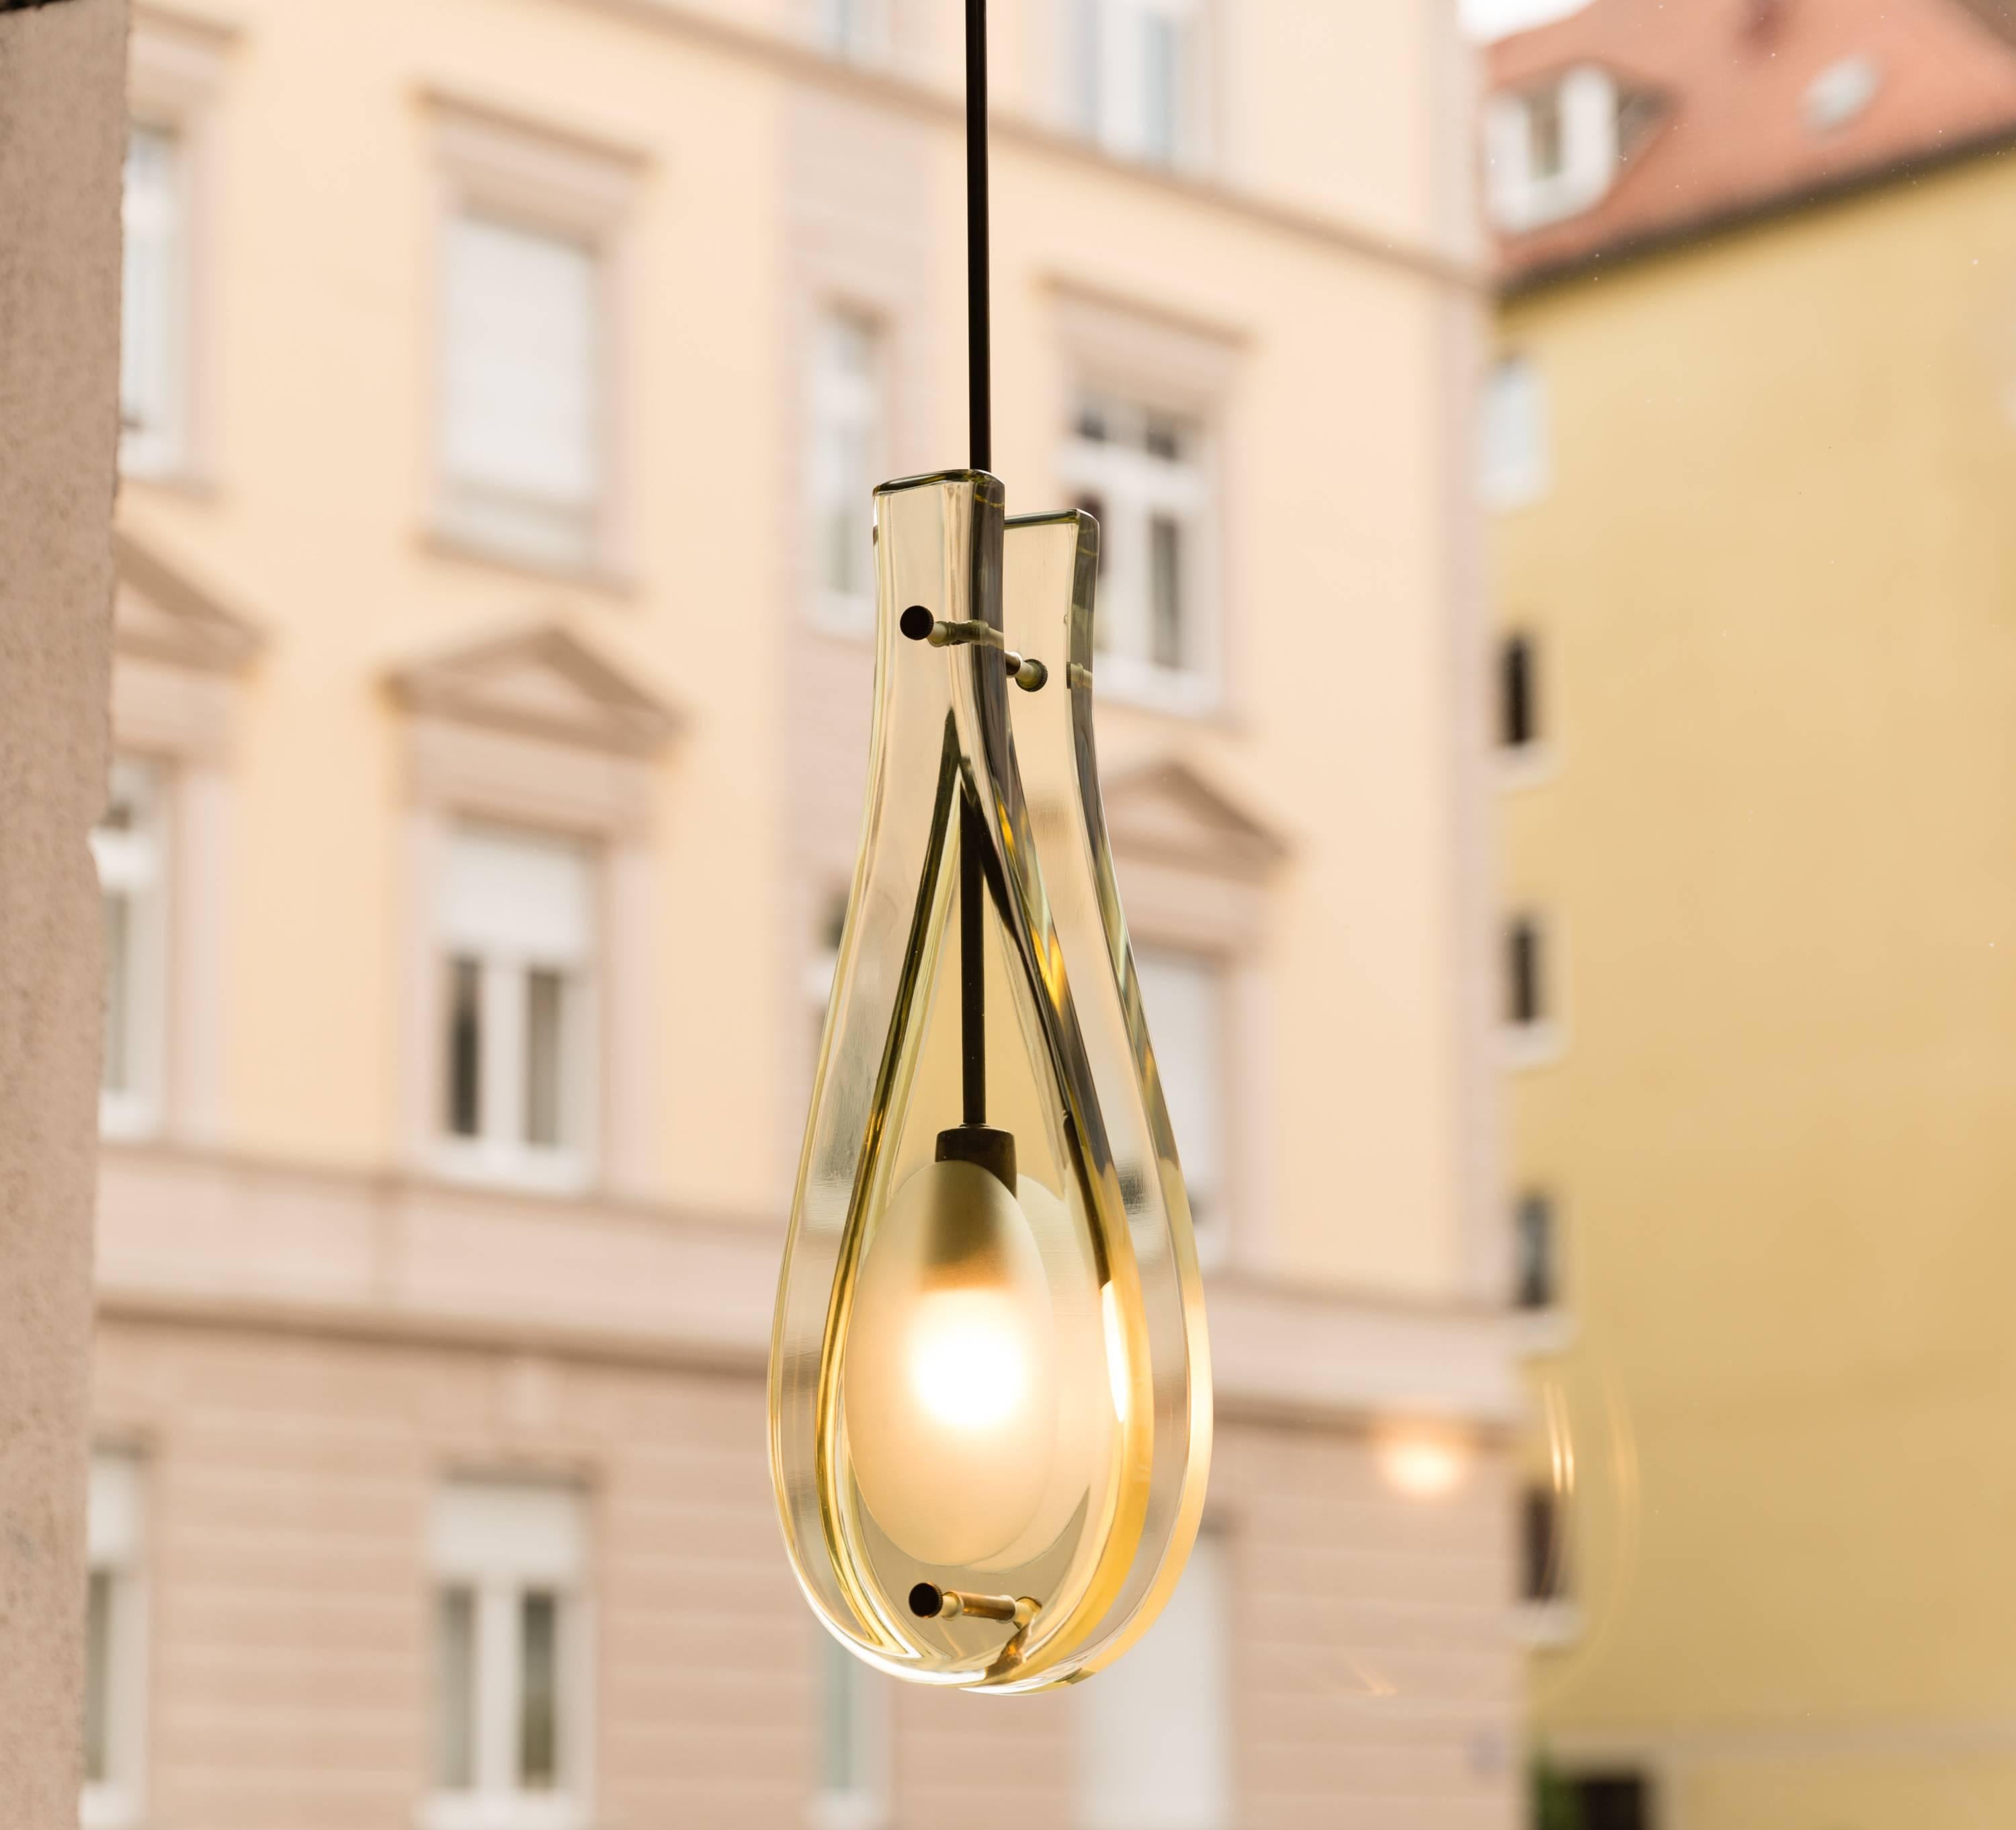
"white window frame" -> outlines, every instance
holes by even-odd
[[[429,524],[431,544],[454,556],[540,574],[627,587],[632,560],[630,423],[626,411],[632,370],[635,211],[643,157],[628,147],[589,144],[564,129],[549,131],[472,103],[434,96],[437,185],[434,277],[427,347],[434,355]],[[461,518],[448,460],[445,348],[448,250],[452,225],[465,217],[578,244],[589,252],[596,277],[594,405],[597,488],[581,553],[560,557],[481,531]]]
[[[871,634],[874,623],[876,585],[873,546],[873,490],[889,475],[891,376],[889,326],[882,315],[841,300],[828,300],[813,315],[807,365],[808,495],[815,548],[811,600],[813,621],[833,632],[852,635]],[[837,420],[865,427],[865,485],[859,488],[859,547],[864,569],[862,589],[855,593],[835,589],[826,575],[826,517],[837,504],[829,495],[846,481],[826,474],[824,448],[827,434]],[[840,319],[851,320],[866,332],[870,348],[869,372],[864,375],[842,375],[824,359],[830,327]]]
[[[1163,1617],[1153,1624],[1132,1657],[1108,1673],[1103,1686],[1087,1685],[1074,1691],[1078,1767],[1075,1821],[1080,1830],[1229,1830],[1240,1817],[1235,1708],[1237,1695],[1237,1570],[1232,1538],[1208,1520]],[[1132,1796],[1101,1796],[1102,1786],[1123,1770],[1129,1777],[1157,1766],[1151,1753],[1129,1760],[1125,1727],[1115,1719],[1130,1691],[1147,1695],[1153,1717],[1157,1685],[1172,1682],[1186,1700],[1204,1692],[1217,1740],[1215,1796],[1190,1796],[1180,1806],[1156,1811]],[[1156,1651],[1157,1633],[1186,1601],[1208,1609],[1215,1639],[1214,1669],[1201,1674],[1170,1670],[1167,1650]],[[1186,1597],[1183,1584],[1200,1584],[1204,1592]]]
[[[442,1699],[437,1674],[430,1688],[429,1789],[417,1817],[421,1830],[584,1830],[591,1823],[594,1791],[593,1625],[589,1587],[587,1505],[578,1489],[558,1483],[455,1477],[437,1490],[430,1533],[430,1652],[437,1654],[437,1610],[446,1590],[467,1588],[473,1601],[473,1785],[466,1789],[442,1788],[431,1767]],[[529,1592],[550,1592],[556,1597],[557,1783],[552,1791],[524,1789],[517,1781],[520,1755],[513,1719],[519,1695],[522,1598]]]
[[[585,877],[590,910],[585,939],[578,949],[567,953],[469,941],[448,933],[445,908],[450,881],[445,873],[439,888],[435,942],[441,982],[435,1167],[448,1178],[565,1194],[588,1187],[596,1172],[600,1123],[599,1044],[607,974],[603,958],[607,870],[601,848],[572,835],[486,820],[463,819],[452,822],[448,831],[448,859],[459,834],[502,845],[572,854]],[[530,1062],[525,1041],[525,1008],[532,973],[556,971],[563,978],[561,1083],[563,1140],[556,1145],[535,1144],[523,1135],[522,1107]],[[478,1130],[473,1137],[452,1132],[448,1117],[453,1003],[450,983],[455,960],[473,953],[478,961],[480,1027]]]
[[[1117,157],[1173,169],[1195,168],[1207,157],[1207,36],[1211,0],[1059,0],[1064,106],[1067,118],[1082,134]],[[1167,142],[1157,145],[1154,124],[1148,116],[1149,75],[1146,67],[1147,23],[1163,21],[1175,37],[1177,59]]]
[[[1494,95],[1486,106],[1485,135],[1489,171],[1487,195],[1496,226],[1508,235],[1527,232],[1581,214],[1602,200],[1615,181],[1621,150],[1619,90],[1614,77],[1600,67],[1583,65],[1532,89]],[[1535,154],[1536,102],[1558,110],[1561,164],[1552,172],[1540,170]]]
[[[812,0],[815,41],[830,55],[849,63],[866,65],[885,62],[891,51],[891,0]]]
[[[231,34],[217,27],[148,13],[134,18],[128,53],[129,125],[168,135],[175,143],[176,271],[171,283],[171,412],[164,425],[121,430],[121,473],[134,480],[205,485],[210,481],[211,411],[217,246],[215,197],[221,159],[222,136],[219,99]],[[121,333],[122,406],[125,342]]]
[[[1103,695],[1178,714],[1204,715],[1223,704],[1223,657],[1219,606],[1220,513],[1214,431],[1208,419],[1193,410],[1168,409],[1137,392],[1087,385],[1075,394],[1058,468],[1067,493],[1100,503],[1101,553],[1094,626],[1103,632],[1094,667]],[[1153,658],[1151,526],[1159,515],[1175,517],[1184,531],[1189,559],[1183,611],[1193,657],[1186,665],[1170,666]],[[1152,456],[1135,441],[1088,438],[1080,429],[1085,411],[1096,409],[1110,426],[1133,432],[1154,417],[1179,423],[1193,448],[1186,458],[1173,460]]]
[[[1558,771],[1558,751],[1554,740],[1556,696],[1552,663],[1553,638],[1535,625],[1529,622],[1500,628],[1496,633],[1491,671],[1491,703],[1489,709],[1494,758],[1499,787],[1510,791],[1538,787],[1552,780]],[[1538,715],[1532,719],[1532,733],[1524,743],[1509,744],[1504,737],[1505,670],[1510,650],[1514,642],[1523,643],[1527,654],[1528,695]]]
[[[1516,351],[1503,353],[1493,363],[1484,380],[1478,409],[1478,492],[1485,506],[1502,511],[1531,506],[1547,496],[1553,482],[1551,417],[1548,385],[1544,371],[1532,357]]]
[[[828,1634],[819,1633],[816,1689],[819,1709],[817,1727],[820,1771],[823,1776],[827,1756],[833,1687],[844,1687],[849,1741],[848,1756],[855,1782],[844,1788],[829,1788],[823,1784],[815,1792],[806,1811],[808,1830],[884,1830],[891,1818],[891,1686],[893,1681],[865,1663]]]
[[[100,1084],[99,1122],[102,1135],[124,1140],[152,1136],[164,1126],[168,1060],[169,920],[172,860],[170,776],[167,766],[153,758],[123,754],[113,760],[110,794],[135,808],[136,823],[124,830],[94,826],[89,839],[103,895],[122,896],[127,904],[126,1028],[122,1042],[129,1084],[118,1089]],[[103,938],[109,950],[113,938],[109,932]]]
[[[106,1777],[85,1781],[80,1802],[79,1821],[83,1830],[124,1830],[142,1821],[146,1799],[147,1674],[147,1589],[145,1530],[145,1469],[140,1457],[130,1453],[102,1450],[93,1454],[90,1466],[87,1534],[88,1571],[108,1579],[107,1666],[104,1674],[107,1738]]]
[[[1219,1055],[1215,1074],[1217,1181],[1209,1192],[1211,1205],[1201,1215],[1192,1204],[1193,1227],[1199,1262],[1207,1270],[1221,1266],[1230,1259],[1233,1209],[1238,1184],[1237,1103],[1232,1095],[1237,1061],[1236,960],[1218,949],[1139,933],[1134,937],[1133,952],[1138,975],[1145,962],[1151,971],[1155,960],[1200,967],[1209,976]],[[1143,1009],[1151,1046],[1158,1046],[1156,1008],[1146,982],[1142,984]],[[1183,1162],[1185,1137],[1179,1130],[1175,1136],[1179,1162]],[[1186,1187],[1190,1181],[1189,1166],[1185,1163]]]

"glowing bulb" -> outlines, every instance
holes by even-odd
[[[922,1300],[911,1333],[909,1360],[910,1382],[916,1401],[929,1416],[950,1428],[983,1432],[1002,1426],[1027,1402],[1031,1380],[1025,1341],[1013,1304],[995,1291],[967,1289],[932,1295]]]
[[[982,1562],[1016,1542],[1035,1519],[1047,1492],[1059,1429],[1053,1299],[1040,1254],[1022,1207],[994,1174],[967,1162],[941,1162],[916,1170],[898,1191],[867,1249],[855,1299],[842,1383],[849,1450],[860,1497],[881,1531],[911,1556],[931,1566]]]
[[[1115,1418],[1124,1425],[1129,1413],[1130,1371],[1116,1288],[1110,1281],[1101,1289],[1100,1302],[1103,1338],[1110,1389]]]

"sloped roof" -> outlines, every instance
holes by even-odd
[[[1210,870],[1264,871],[1287,856],[1289,848],[1280,833],[1245,809],[1185,758],[1168,757],[1122,769],[1103,780],[1101,796],[1109,838],[1116,851]]]
[[[1585,65],[1610,69],[1626,87],[1654,92],[1659,104],[1624,151],[1618,175],[1607,193],[1586,212],[1498,241],[1500,276],[1514,283],[1644,243],[1665,240],[1897,168],[2016,139],[2016,0],[1595,0],[1580,13],[1500,41],[1489,51],[1489,83],[1493,93],[1519,93]],[[1816,78],[1861,59],[1876,77],[1868,103],[1835,126],[1816,124],[1809,105]]]

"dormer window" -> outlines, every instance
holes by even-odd
[[[1529,231],[1579,214],[1600,201],[1615,181],[1622,148],[1621,117],[1622,99],[1615,80],[1605,70],[1586,66],[1524,92],[1498,95],[1490,103],[1488,120],[1489,186],[1492,214],[1499,229],[1511,234]]]

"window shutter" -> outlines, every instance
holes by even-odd
[[[476,828],[463,828],[450,835],[444,884],[443,938],[452,951],[563,966],[585,964],[592,954],[594,925],[592,874],[589,859],[580,848],[560,841]]]
[[[599,277],[594,251],[578,240],[465,214],[452,221],[446,232],[444,461],[449,481],[508,501],[575,512],[583,528],[599,489]]]

